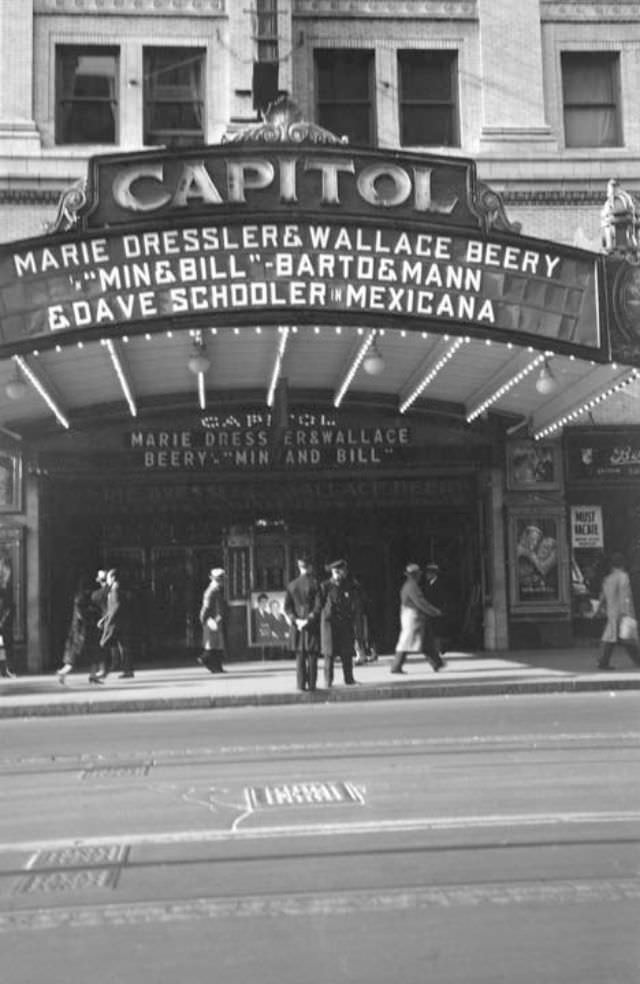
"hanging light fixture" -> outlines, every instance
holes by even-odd
[[[557,381],[550,368],[546,358],[541,368],[538,378],[535,385],[538,392],[543,395],[548,395],[552,393],[557,389],[558,385]]]
[[[202,342],[195,341],[191,356],[188,361],[188,369],[195,375],[201,375],[207,372],[210,368],[211,362],[206,352],[206,348]]]
[[[384,370],[386,365],[384,360],[378,349],[374,338],[369,347],[363,361],[363,369],[370,375],[375,376],[381,374]]]
[[[5,392],[8,398],[12,400],[20,400],[27,394],[28,386],[21,374],[18,365],[15,363],[15,373],[14,378],[9,381],[5,387]]]

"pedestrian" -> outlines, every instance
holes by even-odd
[[[425,565],[425,577],[423,591],[424,596],[429,603],[440,611],[439,615],[430,619],[428,623],[427,633],[431,629],[433,636],[435,648],[441,660],[444,653],[443,641],[447,634],[447,619],[449,604],[447,588],[442,576],[439,564],[433,560]]]
[[[0,583],[0,676],[7,678],[14,678],[16,674],[13,661],[14,653],[14,644],[13,632],[15,607],[13,597],[12,582],[9,578],[5,583]]]
[[[212,673],[224,673],[223,662],[227,655],[227,639],[228,607],[226,602],[224,585],[225,571],[219,567],[210,569],[210,581],[204,592],[199,616],[202,627],[203,650],[197,661]]]
[[[88,578],[84,576],[79,579],[73,598],[71,619],[64,647],[63,664],[57,672],[59,683],[64,684],[67,676],[74,668],[86,653],[94,653],[99,637],[97,622],[101,612],[95,605],[92,599],[93,591],[93,586]]]
[[[103,655],[102,663],[97,672],[91,674],[89,678],[91,683],[103,683],[113,667],[120,668],[119,678],[134,678],[130,637],[132,616],[130,595],[121,580],[118,570],[113,568],[106,573],[106,612],[100,620],[101,634],[99,645]]]
[[[320,650],[319,595],[320,585],[314,573],[312,564],[307,556],[303,555],[297,559],[298,575],[288,584],[285,595],[284,610],[290,621],[290,647],[296,657],[296,688],[301,691],[307,690],[311,692],[316,690],[318,658]]]
[[[625,569],[624,559],[621,553],[615,551],[611,558],[611,571],[603,580],[598,607],[595,614],[605,614],[606,622],[601,638],[602,647],[597,666],[599,670],[610,670],[610,663],[616,644],[622,645],[631,661],[636,665],[640,665],[637,624],[629,576]]]
[[[405,569],[405,581],[400,592],[400,631],[396,647],[396,654],[390,672],[398,674],[404,673],[403,665],[409,653],[423,653],[431,664],[435,673],[445,665],[438,652],[430,620],[441,615],[441,611],[426,599],[419,583],[421,572],[419,565],[410,562]]]
[[[354,686],[353,668],[354,652],[363,648],[363,616],[361,592],[356,581],[349,576],[347,561],[340,559],[327,565],[326,570],[331,576],[321,584],[316,607],[320,615],[320,627],[321,649],[324,660],[324,675],[326,687],[330,688],[333,683],[335,658],[341,659],[344,684]]]

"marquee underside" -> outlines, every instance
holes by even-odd
[[[73,432],[112,422],[150,419],[159,412],[192,409],[195,416],[230,401],[268,404],[276,380],[285,380],[290,402],[315,403],[320,406],[384,405],[389,412],[430,413],[481,428],[489,415],[501,414],[507,427],[522,425],[535,435],[629,378],[629,368],[554,353],[547,361],[556,384],[552,393],[541,393],[537,387],[543,354],[522,345],[459,336],[388,329],[376,331],[375,344],[384,363],[379,374],[369,374],[357,357],[373,328],[312,324],[284,327],[255,325],[203,330],[201,336],[210,365],[201,382],[188,366],[194,351],[194,336],[189,330],[125,337],[109,343],[99,339],[21,356],[21,369],[11,357],[0,362],[0,419],[3,430],[24,438],[42,437],[63,427],[47,396]],[[27,383],[18,399],[11,399],[6,393],[17,374]],[[576,422],[597,421],[606,404],[600,400]],[[626,400],[640,395],[637,379],[623,388]]]

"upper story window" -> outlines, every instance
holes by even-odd
[[[204,68],[204,51],[199,48],[144,48],[144,141],[145,145],[184,146],[204,143],[204,101],[203,90]]]
[[[564,52],[561,57],[562,73],[565,142],[566,147],[596,147],[621,146],[622,140],[619,106],[619,59],[617,53],[599,52]]]
[[[57,144],[114,144],[118,138],[118,69],[119,53],[117,48],[97,46],[82,46],[60,45],[56,47],[56,110],[55,131]]]
[[[450,51],[399,50],[398,55],[400,140],[402,146],[459,146],[459,134],[457,100],[457,53]]]
[[[346,135],[351,143],[358,145],[371,145],[375,144],[374,110],[372,92],[373,71],[374,65],[373,52],[366,50],[342,49],[316,49],[315,56],[317,103],[317,123],[339,136]]]

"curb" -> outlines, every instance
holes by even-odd
[[[575,678],[546,680],[458,683],[433,683],[362,685],[356,688],[333,689],[329,691],[319,690],[312,694],[296,692],[218,696],[138,697],[123,696],[112,700],[73,699],[68,702],[4,704],[0,694],[0,719],[85,715],[182,710],[206,710],[258,706],[283,706],[297,704],[322,704],[409,699],[514,696],[560,693],[589,693],[640,690],[640,676],[629,678]]]

